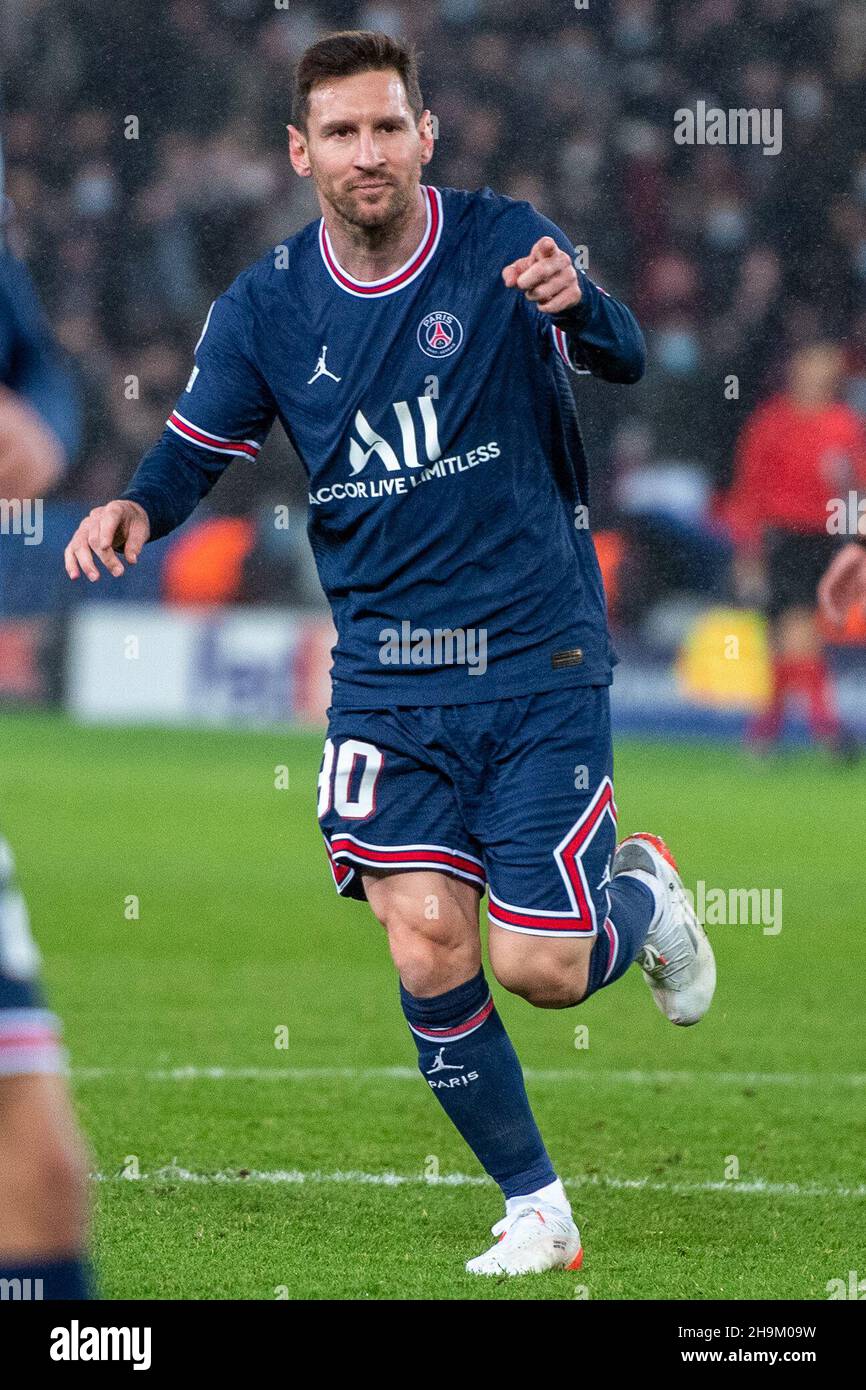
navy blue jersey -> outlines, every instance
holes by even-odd
[[[577,307],[553,319],[502,280],[501,270],[548,234],[573,257],[570,239],[530,204],[492,193],[422,186],[428,214],[426,231],[414,255],[396,272],[374,283],[355,280],[337,262],[322,219],[311,223],[241,274],[211,308],[195,352],[195,367],[160,440],[144,459],[124,496],[142,503],[156,538],[181,523],[234,457],[251,465],[277,416],[309,474],[309,538],[338,633],[332,675],[335,708],[475,702],[576,684],[609,683],[613,661],[600,574],[587,521],[586,465],[567,371],[590,372],[614,382],[634,382],[644,372],[644,340],[630,311],[578,272],[584,297]]]

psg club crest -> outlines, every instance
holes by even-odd
[[[425,354],[433,358],[444,358],[455,352],[461,345],[463,338],[463,327],[459,320],[452,314],[442,311],[437,311],[427,315],[419,325],[417,335],[418,345]]]

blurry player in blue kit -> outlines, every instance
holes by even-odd
[[[92,1295],[86,1253],[89,1221],[87,1159],[71,1106],[59,1021],[46,1005],[39,978],[40,956],[31,935],[27,906],[16,880],[13,853],[8,841],[0,835],[0,1276],[5,1298],[84,1299]],[[0,497],[9,509],[40,498],[56,485],[75,449],[78,431],[78,407],[74,385],[55,346],[25,266],[3,247],[0,251]]]
[[[296,174],[314,179],[322,215],[240,275],[208,313],[186,389],[122,498],[91,511],[66,547],[67,573],[98,579],[97,559],[118,577],[146,543],[182,523],[234,458],[251,463],[278,417],[309,475],[309,536],[337,629],[329,726],[318,786],[318,814],[336,887],[345,896],[364,898],[385,928],[421,1072],[446,1113],[506,1198],[493,1247],[466,1263],[471,1273],[516,1274],[579,1267],[584,1253],[568,1200],[532,1115],[519,1062],[496,1009],[482,969],[478,903],[487,890],[491,968],[502,986],[542,1008],[574,1007],[639,962],[658,1006],[676,1024],[695,1024],[709,1008],[715,984],[714,959],[669,852],[655,835],[634,835],[616,848],[609,699],[613,662],[600,573],[587,523],[587,470],[568,373],[635,383],[645,370],[643,338],[631,312],[583,274],[570,239],[530,204],[495,194],[422,184],[421,173],[434,151],[430,114],[423,106],[413,54],[383,33],[333,33],[310,47],[297,66],[289,152]]]

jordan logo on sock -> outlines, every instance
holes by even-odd
[[[443,1058],[444,1046],[439,1049],[439,1050],[432,1066],[426,1074],[430,1075],[447,1069],[464,1070],[463,1064],[449,1064],[445,1063]]]

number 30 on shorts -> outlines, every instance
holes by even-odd
[[[318,803],[317,814],[320,819],[333,807],[343,818],[364,820],[376,810],[376,792],[384,761],[384,754],[372,744],[354,739],[344,740],[336,750],[333,740],[328,738],[325,743],[322,767],[318,780]]]

